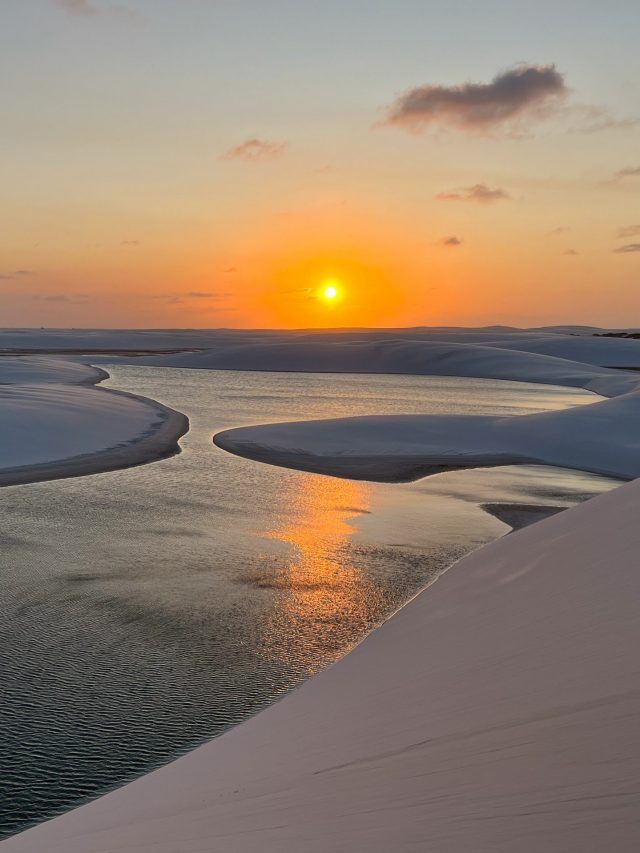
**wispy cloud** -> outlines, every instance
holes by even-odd
[[[278,158],[285,152],[288,147],[286,143],[279,143],[262,140],[254,137],[246,140],[230,149],[223,155],[221,159],[228,160],[242,160],[252,162],[271,160]]]
[[[14,279],[20,277],[26,277],[36,275],[35,271],[27,269],[20,269],[14,271],[10,273],[0,274],[0,280],[7,280]]]
[[[636,236],[640,236],[640,225],[631,225],[620,228],[617,233],[617,238],[627,238]]]
[[[57,303],[82,304],[86,304],[87,300],[86,297],[78,295],[76,296],[64,294],[52,294],[48,295],[34,295],[32,298],[37,301]]]
[[[446,237],[441,240],[441,245],[448,247],[456,247],[462,245],[463,241],[453,234],[452,236]]]
[[[576,256],[579,254],[576,250],[572,249],[568,249],[563,252],[563,255],[568,256]]]
[[[571,230],[566,226],[560,226],[553,229],[546,234],[549,236],[559,236]]]
[[[630,244],[627,244],[612,250],[616,253],[636,253],[640,252],[640,243],[634,243]]]
[[[134,12],[126,7],[116,3],[112,3],[105,5],[99,5],[93,0],[53,0],[54,4],[62,9],[69,14],[80,17],[94,17],[104,14],[113,14],[123,16],[130,19],[135,20],[136,16]]]
[[[436,195],[435,198],[442,201],[455,201],[474,202],[482,204],[490,204],[502,200],[506,200],[510,199],[510,195],[504,190],[500,188],[491,188],[484,184],[477,184],[470,187],[461,188],[456,191],[443,192]]]
[[[122,240],[120,244],[121,246],[136,247],[140,245],[140,242],[137,240]]]
[[[615,173],[615,177],[619,178],[634,177],[640,177],[640,166],[636,167],[630,167],[624,168],[620,170]]]
[[[150,298],[161,301],[167,304],[184,304],[186,300],[222,300],[231,296],[232,292],[208,291],[192,291],[183,293],[173,293],[155,294]]]
[[[70,14],[82,16],[96,16],[100,11],[90,3],[89,0],[54,0],[55,4],[63,9]]]
[[[503,129],[511,129],[516,124],[539,117],[568,92],[563,75],[559,73],[554,65],[531,65],[517,67],[496,75],[490,83],[467,83],[457,86],[426,85],[411,89],[399,96],[389,109],[385,124],[416,131],[423,130],[433,126],[443,126],[467,132],[485,133]]]

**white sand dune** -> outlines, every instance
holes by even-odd
[[[148,330],[8,329],[0,330],[0,348],[31,350],[69,350],[94,353],[100,350],[170,350],[191,349],[212,350],[212,355],[228,347],[269,343],[335,343],[394,341],[424,341],[447,343],[473,344],[514,351],[518,350],[608,367],[640,367],[638,341],[594,336],[600,329],[578,326],[566,326],[530,330],[505,327],[467,328],[445,327],[423,327],[395,329],[309,330],[238,330],[228,329],[206,330]],[[291,363],[287,369],[297,369]]]
[[[186,417],[155,402],[112,390],[90,387],[108,375],[104,371],[60,359],[1,357],[0,365],[0,486],[114,469],[142,463],[175,452],[177,439],[187,430]]]
[[[489,545],[460,562],[341,661],[259,715],[185,757],[89,805],[4,842],[2,853],[269,853],[381,853],[421,850],[442,853],[570,853],[633,853],[640,843],[640,671],[638,667],[640,574],[638,570],[640,483],[635,482]]]
[[[422,415],[360,417],[263,425],[232,429],[217,434],[213,441],[220,447],[241,456],[302,470],[361,479],[385,481],[410,480],[446,469],[525,463],[556,465],[628,479],[640,476],[640,391],[611,399],[566,410],[515,417]]]

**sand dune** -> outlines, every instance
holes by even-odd
[[[2,411],[0,422],[0,485],[10,485],[116,469],[153,460],[176,452],[178,438],[186,431],[188,424],[184,416],[158,403],[113,390],[91,387],[108,375],[102,370],[58,359],[2,357],[0,361],[0,404]]]

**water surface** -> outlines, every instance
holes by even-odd
[[[222,372],[110,366],[113,386],[150,396],[186,413],[192,422],[179,457],[124,471],[0,490],[0,562],[0,725],[3,733],[0,760],[0,832],[6,834],[61,811],[164,762],[243,719],[337,657],[458,558],[508,529],[477,506],[491,500],[568,505],[617,485],[613,480],[559,469],[523,467],[452,472],[407,485],[382,485],[336,479],[271,467],[230,455],[211,444],[212,433],[231,427],[280,420],[352,415],[431,412],[519,415],[594,401],[587,392],[515,383],[445,378]]]

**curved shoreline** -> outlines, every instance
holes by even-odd
[[[189,431],[189,420],[187,416],[155,400],[131,393],[114,389],[96,387],[111,376],[103,369],[86,363],[84,365],[95,373],[76,384],[87,387],[94,387],[103,393],[132,399],[157,412],[160,420],[126,443],[96,451],[56,460],[0,470],[0,488],[109,472],[151,463],[179,454],[181,450],[178,441]]]

